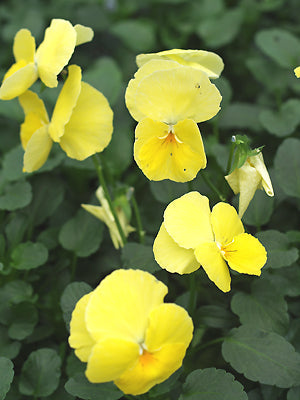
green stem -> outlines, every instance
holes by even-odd
[[[204,174],[202,173],[201,175],[203,179],[206,183],[217,195],[221,201],[226,201],[226,197],[224,196],[223,195],[216,187],[206,175],[204,172]]]
[[[143,229],[140,214],[137,202],[133,190],[131,197],[132,204],[136,220],[139,238],[140,243],[143,244],[145,243],[145,232]]]
[[[197,349],[197,351],[202,350],[210,346],[224,341],[225,337],[221,337],[210,341],[203,344],[201,344],[197,346],[193,349],[193,351],[194,353]]]
[[[190,274],[190,286],[188,310],[190,315],[193,316],[197,301],[196,281],[194,274]]]
[[[109,205],[110,209],[111,212],[113,216],[118,230],[122,241],[123,245],[125,245],[127,241],[124,232],[122,228],[118,217],[112,202],[104,176],[103,171],[102,164],[101,166],[100,161],[94,154],[92,158],[97,172],[99,181],[101,186],[102,186],[104,193]]]
[[[231,168],[232,161],[234,153],[234,151],[236,146],[235,142],[232,142],[231,145],[228,161],[226,171],[227,171],[227,175],[228,175]]]

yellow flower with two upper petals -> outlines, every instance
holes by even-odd
[[[209,278],[220,289],[224,292],[229,292],[231,280],[228,266],[237,272],[259,276],[267,258],[265,249],[259,241],[251,235],[244,232],[244,227],[234,207],[226,203],[220,202],[210,211],[208,198],[196,192],[190,192],[175,200],[168,205],[164,213],[164,221],[154,242],[153,250],[156,261],[163,268],[171,272],[176,272],[180,274],[191,273],[202,266]]]
[[[81,70],[79,66],[73,65],[69,67],[69,74],[58,97],[50,123],[48,115],[43,102],[35,93],[28,91],[20,96],[19,100],[25,114],[25,119],[21,127],[21,142],[25,151],[23,172],[31,172],[37,170],[46,162],[52,146],[53,141],[59,143],[61,147],[71,159],[83,160],[91,155],[103,150],[109,143],[111,139],[113,127],[112,125],[113,113],[106,99],[103,94],[88,84],[81,81]]]
[[[151,60],[142,66],[135,74],[135,78],[130,81],[127,88],[125,97],[127,107],[134,119],[139,122],[135,131],[134,157],[138,165],[146,176],[152,180],[170,179],[179,182],[184,182],[194,179],[200,169],[206,167],[206,158],[200,132],[197,123],[208,120],[218,113],[220,108],[221,96],[217,88],[210,81],[206,74],[199,69],[182,65],[174,61],[160,60]]]
[[[5,74],[0,90],[0,99],[5,100],[9,100],[19,96],[24,93],[39,77],[45,85],[49,87],[56,87],[58,83],[57,76],[70,59],[77,45],[90,41],[93,37],[93,33],[92,29],[81,25],[72,26],[71,22],[61,19],[52,19],[50,27],[46,29],[44,39],[36,51],[35,39],[28,29],[22,29],[18,31],[14,39],[13,52],[16,61]]]
[[[105,278],[94,291],[82,297],[78,302],[72,314],[69,342],[71,347],[75,349],[76,356],[82,361],[87,363],[86,376],[90,382],[99,383],[113,381],[126,394],[138,395],[147,392],[155,385],[165,380],[181,366],[186,350],[192,340],[193,324],[187,312],[182,307],[162,302],[168,290],[166,286],[149,273],[139,270],[120,270],[115,271]]]

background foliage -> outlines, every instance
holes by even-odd
[[[182,368],[168,380],[141,397],[154,399],[207,400],[282,400],[300,399],[300,274],[298,249],[300,240],[299,222],[300,174],[300,81],[295,78],[293,69],[300,64],[299,0],[196,0],[79,0],[25,1],[9,0],[0,4],[1,77],[12,63],[12,44],[15,33],[22,27],[30,29],[40,44],[44,31],[52,18],[63,18],[92,27],[95,33],[94,41],[79,48],[70,62],[83,66],[83,79],[103,92],[114,110],[114,130],[112,142],[103,154],[106,177],[114,197],[133,186],[147,237],[144,245],[138,244],[138,233],[131,234],[127,245],[120,251],[114,250],[106,227],[79,207],[83,203],[97,204],[94,193],[98,185],[93,163],[89,159],[81,163],[68,159],[60,149],[54,146],[50,158],[42,169],[32,174],[22,174],[22,151],[19,138],[19,126],[24,117],[17,100],[0,102],[0,162],[0,399],[95,399],[116,400],[124,395],[111,384],[90,384],[83,375],[84,366],[76,359],[67,342],[70,315],[77,300],[96,286],[107,273],[119,267],[139,268],[152,272],[169,286],[167,301],[176,302],[194,311],[195,336]],[[159,51],[172,48],[202,49],[216,52],[224,59],[225,67],[222,77],[215,81],[223,96],[222,109],[214,119],[200,125],[209,165],[191,183],[149,182],[133,162],[132,149],[135,123],[125,108],[124,93],[128,81],[136,70],[135,57],[138,53]],[[268,250],[268,260],[260,278],[238,275],[233,276],[232,291],[228,294],[221,293],[202,271],[183,277],[169,274],[158,267],[152,256],[152,243],[162,220],[163,211],[169,202],[190,190],[196,190],[209,197],[212,206],[220,200],[201,177],[206,173],[230,203],[236,205],[237,201],[224,179],[232,134],[247,134],[252,140],[252,148],[264,145],[263,154],[273,182],[275,197],[270,199],[262,191],[256,194],[243,219],[247,230],[257,236]],[[54,105],[58,90],[44,91],[50,110]],[[191,279],[198,290],[192,306],[188,293]]]

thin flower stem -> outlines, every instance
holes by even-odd
[[[227,171],[227,175],[228,175],[231,167],[233,157],[235,148],[236,146],[235,142],[232,142],[231,145],[228,161],[226,171]]]
[[[199,345],[194,348],[193,351],[194,353],[197,349],[197,351],[202,350],[208,347],[213,345],[224,341],[225,337],[222,337],[215,339],[205,343]]]
[[[104,176],[103,171],[103,169],[99,159],[94,155],[92,157],[97,173],[100,185],[102,186],[106,198],[110,208],[110,210],[113,216],[118,230],[122,241],[123,245],[125,245],[127,241],[124,232],[122,228],[118,217],[112,202]]]
[[[145,231],[143,230],[141,218],[137,202],[133,191],[131,196],[131,200],[135,216],[136,220],[139,238],[140,243],[143,244],[144,244],[145,235]]]
[[[206,175],[205,173],[203,174],[201,174],[201,175],[203,179],[207,184],[217,195],[221,201],[226,201],[226,198],[216,187]]]

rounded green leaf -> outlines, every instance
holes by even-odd
[[[0,357],[0,377],[1,375],[0,384],[0,400],[4,400],[6,395],[10,388],[13,378],[14,375],[13,364],[9,359],[4,357]]]
[[[167,204],[186,193],[188,190],[188,184],[186,183],[181,183],[175,182],[168,180],[164,180],[160,181],[156,181],[158,182],[152,181],[150,183],[150,189],[152,193],[156,200],[162,203],[166,203]]]
[[[155,260],[153,253],[152,246],[148,246],[137,243],[127,243],[122,249],[121,258],[125,268],[141,269],[152,273],[161,269]]]
[[[238,372],[244,374],[247,379],[269,385],[274,385],[283,388],[289,388],[298,384],[300,380],[300,354],[295,352],[293,346],[277,333],[264,331],[248,326],[242,326],[232,330],[229,335],[224,341],[222,347],[222,353],[225,360]]]
[[[200,370],[196,370],[189,374],[183,387],[183,391],[178,400],[247,400],[247,395],[243,389],[243,386],[236,380],[232,374],[228,373],[224,370],[211,368]]]
[[[6,357],[10,359],[14,359],[19,353],[21,347],[21,343],[16,341],[12,341],[8,336],[7,329],[8,328],[1,325],[0,326],[0,352],[1,356]]]
[[[255,131],[261,130],[261,124],[258,118],[258,115],[262,108],[253,104],[237,102],[228,105],[220,117],[220,127],[228,129],[234,128],[237,129],[249,129]]]
[[[14,181],[18,180],[23,177],[22,166],[23,168],[23,159],[24,151],[21,146],[22,145],[18,145],[18,146],[9,151],[4,155],[2,167],[3,177],[6,181]],[[9,102],[1,102],[1,104],[4,103],[11,103]]]
[[[11,264],[15,269],[22,270],[28,270],[36,268],[43,265],[47,261],[48,257],[48,250],[43,244],[39,243],[25,242],[27,243],[22,243],[15,247],[11,255],[11,260],[12,260]]]
[[[300,386],[299,386],[292,388],[288,391],[287,396],[287,400],[299,400],[300,396]]]
[[[19,181],[19,182],[8,184],[4,187],[4,192],[0,197],[0,209],[5,210],[11,211],[23,208],[31,202],[32,198],[32,193],[31,186],[28,182],[24,181]]]
[[[11,339],[22,340],[32,334],[35,327],[38,321],[38,313],[36,307],[32,304],[27,302],[23,302],[14,306],[11,311],[10,324],[8,331],[8,334]]]
[[[248,225],[259,227],[269,222],[273,212],[274,206],[274,197],[269,196],[262,190],[257,190],[246,211],[243,217],[243,222]]]
[[[61,373],[60,368],[61,364],[61,360],[55,350],[44,348],[36,351],[32,352],[24,363],[21,372],[19,384],[19,389],[22,394],[37,397],[45,397],[50,395],[57,389]]]
[[[111,29],[111,32],[120,38],[121,41],[132,50],[136,52],[146,52],[152,49],[155,45],[155,25],[151,21],[147,20],[130,20],[126,19],[128,20],[121,21],[114,24]]]

